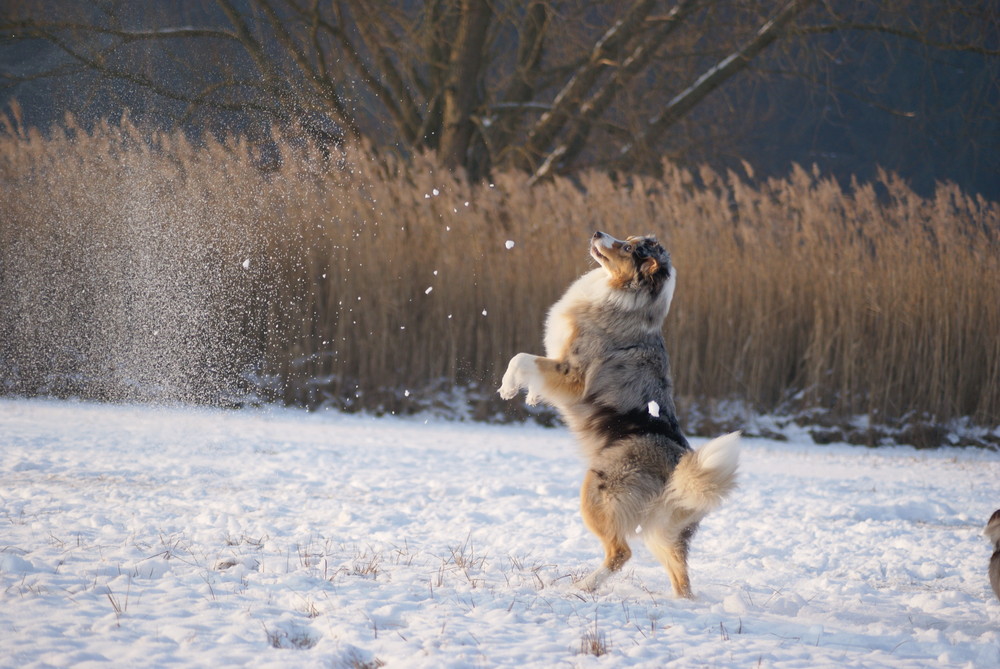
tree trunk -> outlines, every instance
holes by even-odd
[[[491,10],[488,0],[461,0],[461,15],[455,41],[450,56],[448,73],[444,88],[442,133],[439,154],[444,164],[450,168],[466,168],[471,178],[477,178],[475,167],[468,164],[467,159],[475,130],[473,117],[481,102],[482,84],[480,80],[487,30],[490,24]]]

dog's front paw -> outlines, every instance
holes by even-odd
[[[507,400],[513,399],[517,395],[518,391],[517,387],[508,385],[504,382],[498,390],[498,394],[500,395],[502,399]]]
[[[515,397],[522,388],[526,387],[522,379],[522,367],[524,358],[529,355],[524,353],[519,353],[512,358],[509,363],[498,392],[503,399],[509,400]]]

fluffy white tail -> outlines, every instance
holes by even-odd
[[[735,432],[717,438],[705,444],[700,448],[683,456],[671,476],[666,492],[667,502],[703,514],[715,509],[736,486],[736,472],[739,461],[739,450],[740,432]]]

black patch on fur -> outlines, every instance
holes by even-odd
[[[687,543],[692,539],[698,528],[698,523],[693,523],[687,526],[683,531],[681,535],[681,539]]]
[[[1000,523],[1000,509],[997,509],[991,516],[987,524],[987,529],[993,529],[990,527],[997,523]],[[993,557],[995,560],[999,554],[1000,556],[1000,535],[992,534],[996,539],[994,543],[994,551]]]
[[[628,437],[652,435],[662,436],[678,444],[684,448],[689,448],[688,442],[680,430],[676,417],[672,415],[656,417],[649,413],[647,407],[621,412],[611,407],[599,406],[589,419],[590,427],[604,438],[604,448],[614,447],[620,440]]]
[[[698,530],[699,524],[696,522],[687,526],[682,532],[679,539],[679,546],[685,558],[687,556],[692,538]]]

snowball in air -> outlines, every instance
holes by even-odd
[[[650,415],[654,417],[659,417],[660,413],[660,408],[657,402],[651,400],[648,404],[648,410]]]
[[[511,240],[506,240],[505,245],[506,249],[510,250],[511,249],[515,246],[515,242]]]

